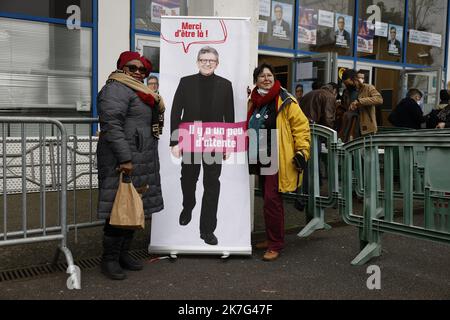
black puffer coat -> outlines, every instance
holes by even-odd
[[[151,135],[152,111],[148,105],[144,104],[134,91],[125,85],[116,81],[110,81],[102,89],[98,96],[98,112],[101,131],[97,148],[99,191],[98,214],[99,219],[109,218],[118,187],[119,179],[119,173],[117,169],[119,164],[131,161],[133,165],[132,180],[134,186],[138,188],[148,185],[149,189],[142,195],[144,210],[146,216],[163,209],[163,201],[161,191],[159,168],[158,141]]]

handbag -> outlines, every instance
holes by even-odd
[[[119,185],[113,205],[110,218],[110,225],[121,228],[132,229],[145,229],[145,219],[142,199],[131,181],[128,182],[124,182],[123,178],[123,174],[121,171],[119,181]]]

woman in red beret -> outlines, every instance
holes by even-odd
[[[151,62],[135,52],[122,52],[117,62],[117,70],[110,75],[107,82],[98,95],[98,113],[101,131],[97,148],[99,190],[98,217],[105,220],[103,243],[103,250],[101,269],[106,276],[115,280],[122,280],[126,278],[123,269],[139,271],[144,266],[128,254],[135,230],[115,227],[111,225],[109,220],[119,183],[120,172],[129,177],[137,190],[141,192],[145,215],[148,216],[163,209],[159,170],[158,140],[162,127],[160,120],[164,111],[164,105],[159,95],[151,91],[142,81],[151,73]]]

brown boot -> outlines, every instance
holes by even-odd
[[[279,256],[280,253],[277,251],[271,250],[267,250],[264,255],[263,258],[264,261],[272,261],[276,260]]]
[[[260,250],[264,249],[264,250],[268,248],[269,246],[269,242],[270,241],[266,240],[265,241],[257,243],[256,245],[255,243],[255,248]]]

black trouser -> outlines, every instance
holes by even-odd
[[[222,154],[213,154],[214,161],[205,160],[205,155],[197,154],[187,153],[183,155],[183,159],[181,171],[181,185],[183,196],[183,209],[192,211],[196,204],[195,194],[196,190],[196,186],[200,172],[201,167],[203,166],[203,194],[200,221],[200,233],[213,233],[217,225],[217,212],[220,189],[220,183],[219,178],[221,173],[222,163],[221,165]]]
[[[104,233],[105,236],[110,237],[122,237],[129,238],[133,236],[135,231],[136,230],[120,228],[110,225],[110,220],[109,218],[105,220],[105,224],[103,229]]]

